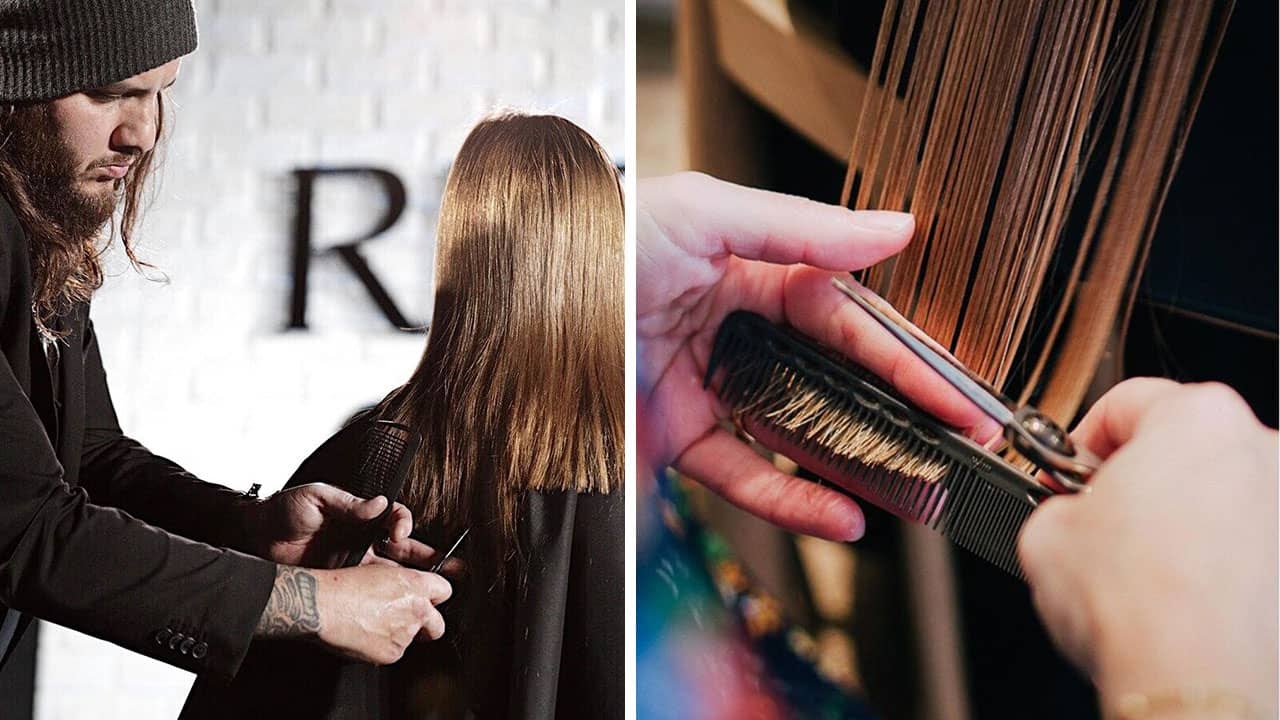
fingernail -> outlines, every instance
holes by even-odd
[[[849,525],[845,534],[845,542],[853,542],[861,539],[865,533],[865,519],[860,515],[853,518]]]
[[[855,212],[857,223],[867,229],[876,231],[898,233],[906,232],[913,224],[914,218],[910,213],[881,210],[861,210]]]

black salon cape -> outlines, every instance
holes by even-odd
[[[567,492],[528,492],[522,502],[519,529],[521,545],[529,562],[526,583],[509,583],[510,612],[471,637],[453,637],[466,665],[470,639],[496,644],[500,664],[484,673],[465,672],[467,718],[525,720],[560,718],[623,718],[624,677],[624,493],[605,494]],[[404,708],[406,667],[432,664],[404,662],[386,669],[339,659],[316,647],[256,640],[235,679],[229,686],[197,679],[180,718],[184,719],[261,717],[276,720],[287,718],[325,718],[331,720],[385,720],[389,718],[443,718],[440,714],[410,715]],[[448,654],[447,639],[412,647],[406,657],[418,653]],[[307,460],[288,486],[321,479],[305,471],[309,465],[327,465]],[[340,432],[362,432],[368,421],[360,419]],[[339,477],[322,478],[341,486]]]

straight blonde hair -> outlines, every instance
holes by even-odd
[[[481,121],[465,140],[450,171],[437,224],[435,308],[424,355],[409,381],[386,398],[380,414],[420,431],[424,440],[402,496],[418,523],[443,529],[450,537],[471,526],[469,561],[477,580],[501,581],[507,563],[517,552],[517,512],[525,491],[611,492],[622,487],[624,379],[623,195],[617,170],[601,147],[581,128],[557,116],[508,114]]]

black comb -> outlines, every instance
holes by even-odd
[[[354,475],[345,489],[364,500],[382,495],[388,498],[387,508],[377,519],[368,523],[362,536],[343,563],[343,568],[358,565],[369,548],[385,536],[385,521],[391,513],[394,502],[399,498],[411,461],[421,442],[421,437],[402,424],[379,419],[373,423],[364,434],[360,444],[359,463]]]
[[[385,537],[385,522],[400,494],[413,457],[421,443],[421,437],[404,425],[384,420],[355,420],[331,437],[311,454],[297,469],[286,484],[286,488],[320,481],[337,486],[365,500],[381,495],[388,497],[388,507],[378,518],[353,529],[340,543],[343,550],[336,557],[308,558],[307,565],[319,567],[350,567],[358,564],[372,545]]]
[[[889,386],[855,364],[791,330],[745,310],[728,315],[718,330],[703,386],[719,375],[718,396],[733,409],[738,425],[772,450],[780,452],[842,490],[908,520],[926,525],[961,546],[1015,576],[1024,577],[1016,559],[1016,539],[1023,522],[1050,492],[1023,472],[899,397]]]

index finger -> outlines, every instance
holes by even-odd
[[[784,284],[786,321],[804,334],[845,355],[870,372],[890,383],[905,397],[926,411],[980,443],[987,443],[1000,437],[1001,427],[870,316],[831,285],[832,273],[811,268],[794,268]]]
[[[672,464],[680,471],[697,479],[710,489],[737,506],[789,531],[811,535],[829,540],[845,542],[860,539],[865,529],[865,520],[857,503],[846,495],[808,480],[783,473],[745,444],[721,428],[714,428],[710,433],[692,443]]]
[[[778,264],[802,263],[831,270],[854,271],[897,253],[909,240],[914,230],[914,218],[908,213],[872,210],[855,211],[805,198],[736,185],[696,173],[685,173],[647,185],[641,196],[649,204],[670,204],[669,211],[650,215],[689,255],[706,258],[728,255]]]
[[[406,539],[411,535],[413,528],[412,514],[406,506],[396,501],[386,521],[386,530],[391,541],[396,542]]]
[[[421,570],[429,570],[438,559],[439,553],[431,547],[419,541],[407,537],[398,540],[392,539],[382,548],[382,555],[402,565]]]

